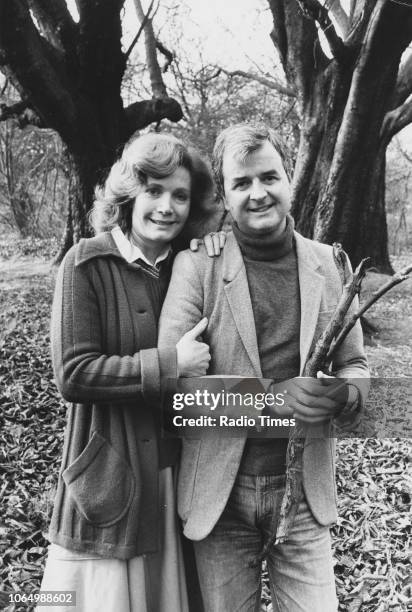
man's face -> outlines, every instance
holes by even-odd
[[[270,142],[266,141],[260,148],[248,155],[243,162],[237,160],[227,152],[223,155],[223,170],[225,201],[225,207],[231,214],[238,227],[243,233],[256,236],[273,233],[277,236],[282,234],[286,225],[286,216],[291,207],[290,184],[278,152]]]

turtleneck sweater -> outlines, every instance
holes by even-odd
[[[299,375],[300,355],[299,351],[300,321],[300,299],[296,252],[294,244],[293,219],[288,216],[285,230],[279,237],[269,233],[262,236],[246,235],[233,223],[233,231],[242,253],[246,269],[255,323],[260,362],[263,376],[279,382]],[[277,475],[285,473],[285,461],[288,438],[248,438],[239,469],[240,474],[263,475]]]

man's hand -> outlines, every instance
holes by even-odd
[[[197,251],[200,244],[204,243],[207,253],[209,257],[219,256],[224,247],[226,240],[226,233],[222,231],[216,232],[218,233],[212,232],[206,235],[201,239],[195,238],[190,241],[190,249],[193,251]]]
[[[205,375],[208,368],[211,357],[208,345],[196,339],[206,330],[208,322],[208,318],[203,318],[196,326],[183,335],[176,345],[178,377],[192,377]]]
[[[347,403],[349,390],[345,380],[326,375],[319,371],[317,379],[309,377],[299,377],[291,379],[282,383],[287,391],[287,395],[286,404],[293,412],[294,417],[308,424],[314,424],[326,421],[337,416]]]

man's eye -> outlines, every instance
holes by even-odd
[[[246,189],[248,187],[249,183],[249,181],[245,180],[241,181],[240,181],[235,184],[235,189],[242,190]]]
[[[278,180],[278,179],[277,175],[268,175],[263,178],[263,182],[267,184],[271,184]]]

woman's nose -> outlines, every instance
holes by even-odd
[[[172,205],[171,207],[172,201],[171,194],[166,192],[165,191],[159,199],[158,198],[157,207],[157,211],[162,213],[163,214],[170,214],[172,211]]]
[[[258,200],[263,199],[266,195],[266,191],[264,187],[264,186],[259,179],[256,179],[252,182],[250,194],[250,198],[254,200]]]

